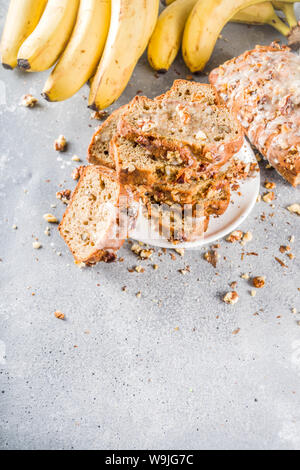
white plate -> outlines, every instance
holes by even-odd
[[[231,201],[227,210],[222,216],[210,218],[209,228],[202,238],[196,241],[177,244],[176,248],[195,249],[200,248],[205,245],[210,244],[224,237],[233,231],[244,222],[254,208],[259,193],[260,185],[260,174],[258,170],[252,175],[245,180],[240,182],[240,186],[238,191],[241,195],[236,192],[232,192]],[[136,228],[131,234],[131,238],[147,244],[164,248],[173,248],[176,246],[170,242],[166,239],[159,236],[157,232],[152,231],[148,220],[144,215],[141,209]],[[241,151],[235,156],[250,165],[252,163],[257,163],[255,155],[249,143],[246,139]]]

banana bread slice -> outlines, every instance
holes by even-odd
[[[117,174],[112,170],[98,166],[87,166],[83,170],[79,181],[59,227],[60,234],[64,239],[73,255],[77,264],[84,263],[88,265],[92,265],[100,261],[109,262],[116,261],[116,252],[123,244],[127,234],[125,230],[124,215],[133,201],[132,195],[129,190],[125,191],[118,182]],[[132,227],[132,221],[136,216],[136,212],[130,212],[129,231]]]
[[[161,156],[154,155],[151,151],[140,145],[118,136],[113,138],[110,144],[111,159],[115,161],[115,167],[119,175],[121,184],[140,185],[145,185],[150,186],[156,183],[184,183],[188,182],[192,179],[196,180],[201,179],[207,179],[217,175],[220,170],[219,166],[207,162],[203,163],[194,162],[190,166],[185,163],[178,151],[169,151]]]
[[[127,107],[126,105],[114,111],[99,128],[93,137],[88,150],[88,156],[87,158],[89,163],[96,165],[104,166],[114,170],[116,169],[114,160],[111,157],[109,148],[110,142],[117,132],[117,128],[120,117],[123,114]]]
[[[169,151],[178,151],[187,165],[192,165],[196,161],[218,164],[227,160],[241,149],[243,142],[243,133],[240,125],[231,115],[225,106],[208,106],[199,102],[184,103],[177,100],[165,99],[153,101],[145,97],[136,96],[119,120],[118,129],[120,135],[144,146],[156,155],[160,156]]]
[[[216,105],[220,104],[220,101],[217,92],[213,86],[208,84],[204,84],[196,82],[180,79],[174,81],[172,88],[164,94],[156,98],[156,100],[174,99],[180,101],[191,102],[196,101],[208,105]]]

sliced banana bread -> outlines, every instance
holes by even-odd
[[[116,137],[111,140],[110,146],[111,158],[114,162],[122,184],[139,185],[146,185],[150,186],[155,183],[183,183],[188,182],[192,179],[206,179],[211,178],[220,171],[219,166],[207,162],[203,163],[195,162],[190,166],[185,163],[178,151],[169,151],[161,156],[154,155],[151,151],[140,145],[121,137]]]
[[[111,156],[109,149],[109,145],[111,140],[115,135],[117,131],[118,122],[120,117],[127,107],[127,105],[118,109],[112,113],[100,127],[93,137],[88,150],[88,162],[95,165],[100,165],[105,166],[112,169],[115,169],[115,163]]]
[[[162,155],[169,151],[178,151],[186,164],[191,165],[196,161],[218,164],[220,161],[224,162],[241,149],[244,139],[240,124],[233,118],[225,106],[208,106],[198,102],[185,103],[177,100],[166,99],[154,101],[147,98],[138,96],[133,99],[125,113],[121,116],[118,126],[119,133],[124,137],[142,145],[158,156]]]
[[[109,169],[98,166],[87,166],[82,172],[80,179],[59,227],[61,235],[64,239],[73,255],[76,263],[84,263],[90,265],[94,264],[100,261],[111,262],[116,259],[116,252],[122,245],[128,233],[124,231],[124,222],[123,217],[119,215],[127,212],[127,208],[133,200],[132,195],[128,190],[125,195],[124,190],[118,182],[118,178],[115,172]],[[137,214],[132,212],[131,217],[134,218]],[[122,209],[119,208],[122,201]]]
[[[156,100],[174,99],[187,102],[191,102],[196,101],[208,105],[216,105],[221,104],[217,93],[215,89],[212,85],[204,84],[196,82],[179,79],[174,82],[172,88],[164,94],[156,98]]]

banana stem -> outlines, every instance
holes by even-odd
[[[294,4],[290,4],[283,2],[278,1],[274,1],[273,4],[275,9],[283,12],[290,27],[290,28],[294,28],[298,26],[298,22],[296,16],[294,6]]]
[[[291,28],[289,28],[274,12],[274,17],[267,23],[269,24],[281,33],[283,36],[288,37],[291,33]]]

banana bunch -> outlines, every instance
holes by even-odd
[[[137,63],[147,46],[156,24],[159,11],[159,0],[21,0],[11,0],[0,45],[1,61],[4,67],[12,69],[16,67],[28,72],[45,71],[55,65],[44,87],[42,94],[44,98],[50,101],[60,101],[71,98],[87,81],[91,80],[91,87],[89,105],[92,109],[104,109],[118,99],[127,85]]]
[[[163,0],[166,6],[159,18],[148,47],[148,59],[150,64],[155,70],[164,72],[169,69],[176,57],[182,44],[183,57],[188,68],[193,72],[202,71],[205,67],[211,56],[218,38],[224,26],[230,21],[251,24],[268,24],[274,27],[283,35],[288,38],[291,44],[300,42],[299,33],[299,26],[295,15],[294,6],[295,0],[286,0],[279,2],[264,2],[257,0]],[[275,9],[280,10],[284,13],[289,26],[277,16]]]

